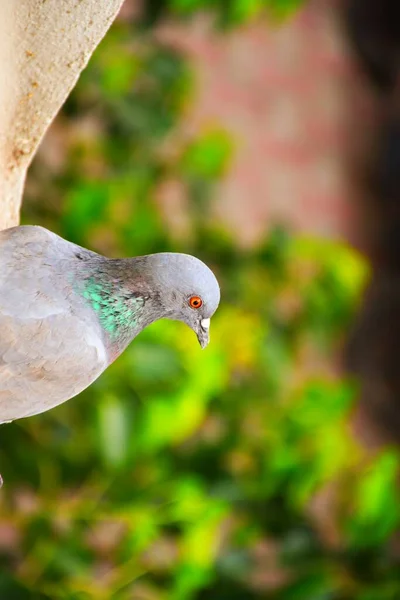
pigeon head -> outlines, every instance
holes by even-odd
[[[205,348],[209,341],[210,319],[218,307],[220,299],[220,290],[219,285],[212,271],[200,260],[190,255],[175,253],[159,253],[138,258],[144,273],[151,278],[151,287],[156,296],[164,318],[181,321],[187,324],[196,334],[201,347]]]

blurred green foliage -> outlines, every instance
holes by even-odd
[[[198,11],[208,11],[214,13],[218,25],[225,27],[232,27],[244,24],[254,19],[263,15],[263,13],[268,13],[269,17],[281,19],[293,13],[293,11],[303,4],[305,0],[147,0],[144,9],[143,22],[152,25],[159,19],[166,16],[190,17]]]
[[[337,358],[367,275],[367,266],[352,249],[329,241],[293,236],[279,226],[269,233],[262,244],[250,250],[241,249],[212,214],[210,204],[214,184],[228,168],[236,141],[217,126],[171,148],[168,137],[195,92],[193,77],[183,57],[156,42],[151,29],[122,20],[114,26],[94,56],[56,125],[62,148],[62,159],[54,164],[45,154],[35,162],[30,175],[24,218],[47,226],[73,241],[111,255],[134,255],[162,250],[183,251],[197,255],[213,267],[222,285],[222,303],[212,322],[212,344],[202,353],[191,332],[180,323],[160,322],[148,327],[96,383],[78,398],[42,415],[1,428],[0,462],[5,484],[0,497],[0,598],[6,600],[248,600],[268,598],[276,600],[395,600],[400,598],[400,572],[391,541],[400,519],[397,489],[399,454],[390,448],[371,458],[355,441],[349,424],[357,392],[356,383],[340,378]],[[159,202],[160,188],[172,181],[179,182],[190,201],[184,209],[188,216],[185,235],[166,225]],[[212,3],[235,23],[257,13],[264,1]],[[190,13],[208,2],[172,0],[170,10]],[[154,1],[147,3],[147,12],[157,14]],[[275,2],[283,9],[296,3]]]

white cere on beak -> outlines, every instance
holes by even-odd
[[[202,328],[206,330],[208,330],[210,327],[210,318],[205,318],[207,319],[202,319],[200,323]]]

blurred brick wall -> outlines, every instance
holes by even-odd
[[[165,23],[159,30],[159,38],[186,52],[194,68],[197,89],[182,126],[181,134],[186,138],[211,126],[223,125],[235,138],[235,153],[230,171],[215,194],[216,214],[233,229],[245,244],[254,240],[271,224],[284,223],[296,230],[336,238],[346,238],[359,245],[358,232],[357,196],[351,165],[355,162],[352,154],[361,144],[353,144],[354,137],[365,135],[365,122],[370,122],[374,110],[373,101],[350,57],[337,3],[331,0],[319,0],[305,5],[303,9],[283,24],[269,23],[267,19],[224,35],[214,31],[209,17],[198,17],[189,24]]]

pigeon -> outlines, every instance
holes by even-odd
[[[70,242],[40,226],[20,226],[0,231],[0,423],[39,414],[52,408],[75,396],[90,385],[123,351],[146,326],[162,318],[183,321],[194,331],[202,348],[208,344],[210,321],[219,304],[220,290],[216,277],[205,264],[193,256],[177,253],[160,253],[124,259],[110,259]]]

